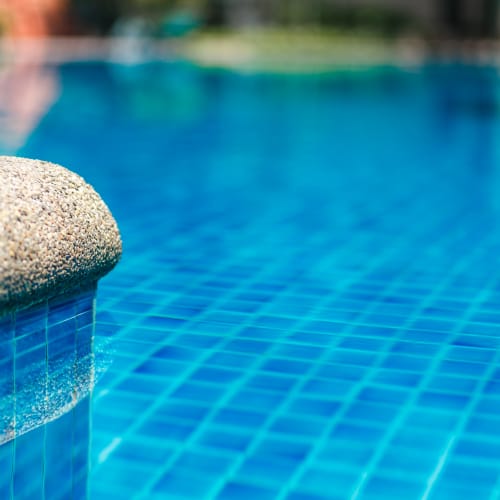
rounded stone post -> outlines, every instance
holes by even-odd
[[[102,199],[82,178],[60,166],[37,160],[0,156],[0,469],[14,471],[0,479],[0,498],[40,496],[41,489],[47,498],[80,496],[85,489],[88,459],[88,443],[79,442],[88,434],[89,409],[88,398],[94,380],[93,345],[95,309],[95,295],[97,280],[111,270],[119,260],[122,249],[120,235],[115,221]],[[58,446],[63,435],[67,445]],[[75,436],[79,436],[78,443],[71,441]],[[22,463],[15,463],[22,456]]]

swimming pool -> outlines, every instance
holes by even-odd
[[[500,494],[500,313],[500,196],[500,79],[496,68],[458,64],[430,64],[411,70],[388,68],[320,75],[245,75],[200,69],[184,63],[148,63],[131,66],[91,62],[43,67],[58,95],[22,146],[2,145],[3,152],[45,159],[68,166],[92,183],[111,208],[122,230],[125,254],[119,267],[99,284],[96,335],[104,368],[91,401],[91,469],[88,486],[91,499],[130,498],[312,499],[327,498],[498,498]]]

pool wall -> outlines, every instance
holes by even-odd
[[[0,333],[2,356],[0,376],[1,398],[0,443],[4,443],[59,415],[76,404],[81,397],[87,394],[93,384],[93,356],[92,347],[94,331],[95,298],[96,284],[81,290],[76,290],[27,308],[9,314],[0,319]]]
[[[89,424],[90,397],[86,397],[70,411],[58,419],[35,429],[0,446],[0,498],[29,498],[74,499],[87,498],[87,489],[89,462],[90,429]]]
[[[43,492],[46,498],[85,498],[89,456],[89,396],[94,380],[93,343],[94,333],[96,284],[80,288],[27,308],[12,312],[0,319],[0,348],[2,355],[0,374],[0,471],[0,498],[30,498]]]

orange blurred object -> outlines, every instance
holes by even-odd
[[[71,32],[68,14],[68,4],[67,0],[0,0],[0,23],[2,30],[8,36],[16,38],[41,37],[45,37],[55,35],[65,35]]]

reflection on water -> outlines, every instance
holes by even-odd
[[[57,98],[59,88],[56,71],[49,66],[43,64],[45,50],[42,43],[32,47],[27,59],[17,56],[11,61],[0,66],[0,151],[7,153],[14,153],[17,148],[21,147]]]
[[[40,496],[43,491],[48,498],[81,498],[85,496],[88,467],[90,393],[94,384],[94,363],[93,346],[95,286],[69,293],[35,306],[3,316],[0,320],[0,348],[2,352],[0,371],[0,470],[7,472],[0,475],[0,498],[31,498]]]

